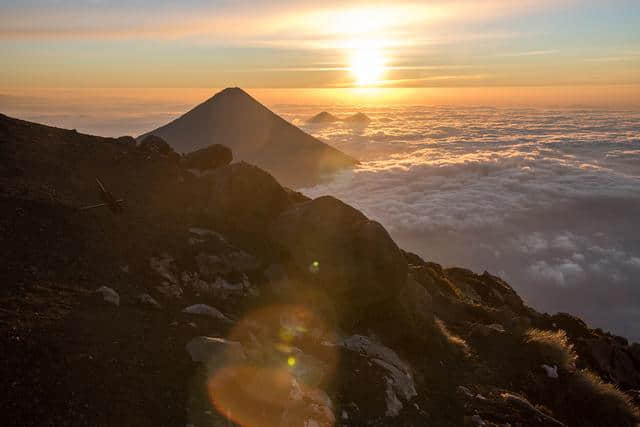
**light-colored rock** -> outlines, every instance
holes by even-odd
[[[549,378],[556,379],[560,378],[559,377],[558,373],[558,369],[556,365],[551,366],[544,364],[540,365],[544,370]]]
[[[402,409],[403,405],[395,391],[394,387],[393,382],[390,377],[385,378],[387,384],[385,392],[386,394],[386,407],[385,416],[394,417],[398,415]]]
[[[186,350],[189,354],[193,362],[199,362],[206,363],[217,366],[221,366],[229,361],[236,362],[246,359],[242,345],[237,342],[228,340],[221,338],[215,338],[200,336],[194,338],[186,344]]]
[[[417,394],[410,366],[406,363],[391,349],[365,336],[359,335],[354,335],[340,340],[340,345],[348,349],[359,353],[367,357],[374,363],[381,367],[386,371],[385,380],[387,384],[385,389],[387,406],[386,413],[387,416],[394,416],[398,415],[403,406],[402,401],[407,402]]]
[[[197,315],[201,315],[228,322],[232,321],[220,311],[217,309],[206,304],[196,304],[187,307],[182,310],[183,313]]]
[[[495,335],[504,333],[505,329],[502,325],[498,324],[492,324],[488,325],[482,324],[475,324],[472,329],[471,334],[474,336],[478,336],[487,337],[491,335]]]
[[[189,229],[190,233],[203,237],[212,237],[223,242],[225,241],[225,239],[223,235],[215,231],[210,229],[193,227]]]
[[[106,302],[114,305],[119,307],[120,298],[118,293],[114,289],[104,286],[100,286],[95,292],[101,295],[102,299]]]

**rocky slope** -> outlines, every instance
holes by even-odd
[[[217,147],[182,157],[167,149],[160,139],[138,145],[130,138],[99,138],[0,116],[0,259],[0,324],[3,350],[0,367],[5,383],[1,395],[3,425],[109,426],[214,425],[276,426],[389,425],[635,426],[638,422],[636,406],[640,384],[640,346],[588,326],[569,314],[544,315],[528,307],[507,283],[489,273],[477,274],[461,268],[445,268],[399,249],[381,225],[331,196],[313,200],[283,187],[267,172],[244,162],[233,163],[227,150]],[[106,209],[79,210],[97,199],[94,178],[98,177],[113,194],[126,200],[124,211],[116,216]]]
[[[149,135],[159,136],[168,142],[177,152],[188,152],[207,147],[212,144],[223,144],[231,149],[236,159],[246,161],[257,165],[272,174],[286,186],[297,187],[311,186],[326,179],[332,174],[342,169],[352,167],[357,161],[351,157],[309,135],[272,112],[249,95],[240,88],[227,88],[170,123],[141,136],[140,140]]]

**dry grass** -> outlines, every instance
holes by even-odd
[[[613,385],[606,383],[596,374],[587,370],[579,371],[574,377],[570,389],[568,406],[574,412],[569,416],[577,425],[591,427],[607,425],[621,427],[634,427],[639,425],[640,419],[640,413],[630,397]]]
[[[565,331],[562,330],[554,331],[535,329],[529,329],[526,333],[525,343],[531,348],[540,359],[540,362],[550,365],[557,365],[560,369],[569,370],[575,368],[575,363],[577,356],[573,349],[573,345],[569,343]]]
[[[460,337],[450,332],[444,323],[444,322],[437,318],[435,318],[435,323],[436,329],[440,334],[447,348],[452,351],[455,355],[465,357],[465,358],[470,356],[471,352],[470,348],[466,341]]]

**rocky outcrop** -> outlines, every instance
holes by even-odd
[[[216,169],[206,177],[206,189],[202,199],[198,201],[198,206],[201,213],[217,221],[226,223],[239,230],[255,232],[264,232],[270,222],[285,209],[290,202],[290,195],[271,175],[257,167],[244,162],[239,162]]]
[[[203,171],[214,169],[230,164],[233,159],[233,155],[231,149],[221,144],[214,144],[190,153],[185,156],[184,162],[186,167],[190,169],[195,169],[202,172]]]
[[[329,294],[337,304],[344,304],[352,307],[365,306],[374,302],[386,300],[396,295],[406,282],[407,264],[400,251],[388,234],[380,224],[371,220],[355,209],[332,197],[320,197],[312,201],[296,204],[282,213],[275,219],[270,228],[270,237],[285,250],[294,266],[300,270],[308,281]]]
[[[165,140],[160,137],[154,135],[150,135],[142,139],[138,147],[139,150],[150,154],[156,154],[164,156],[173,158],[177,158],[178,156],[173,149]]]

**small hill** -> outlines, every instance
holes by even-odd
[[[340,121],[340,119],[334,115],[325,111],[324,111],[315,115],[309,119],[308,118],[307,123],[312,124],[316,124],[331,123],[335,122]]]
[[[232,150],[235,158],[254,164],[273,174],[277,179],[287,186],[296,187],[310,186],[321,182],[337,171],[354,166],[357,160],[322,142],[288,122],[271,111],[240,88],[228,88],[223,90],[177,119],[165,125],[140,136],[139,140],[150,134],[159,136],[168,142],[177,152],[186,153],[215,144],[225,145]]]
[[[363,113],[359,111],[359,113],[354,114],[343,119],[344,122],[351,123],[361,123],[363,124],[368,123],[372,120],[371,119]]]

